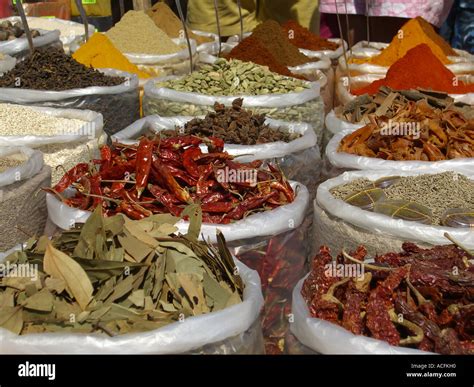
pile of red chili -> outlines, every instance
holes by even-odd
[[[373,82],[367,86],[357,89],[352,90],[352,94],[356,95],[369,94],[371,95],[376,94],[381,86],[387,86],[393,89],[402,90],[406,90],[419,88],[455,94],[465,94],[470,92],[474,92],[474,85],[467,85],[457,79],[457,78],[432,52],[428,45],[424,44],[420,44],[407,52],[405,56],[395,62],[389,69],[384,79],[378,80]]]
[[[409,242],[403,244],[401,253],[388,253],[374,258],[374,263],[364,263],[367,251],[362,246],[350,255],[342,253],[334,261],[328,248],[323,245],[313,261],[311,273],[305,281],[301,292],[313,316],[339,325],[356,335],[363,335],[385,341],[394,346],[407,346],[421,350],[446,354],[474,354],[474,331],[472,323],[474,314],[474,266],[468,262],[474,257],[455,245],[437,246],[431,249],[423,249]],[[345,267],[351,268],[351,273],[359,272],[360,276],[347,276]],[[353,270],[354,264],[365,270]]]
[[[293,20],[290,20],[282,25],[282,29],[288,37],[291,43],[296,47],[314,51],[329,50],[333,51],[338,49],[339,45],[338,44],[322,38],[316,35],[306,28],[302,26],[297,22]]]
[[[188,203],[201,203],[204,222],[224,224],[239,220],[254,212],[269,210],[294,201],[295,193],[287,180],[278,168],[269,164],[264,167],[260,161],[244,164],[234,161],[232,156],[223,151],[224,143],[221,139],[211,137],[204,139],[194,136],[182,136],[163,139],[154,139],[142,138],[138,145],[115,144],[101,147],[101,159],[88,163],[80,163],[66,173],[56,186],[45,190],[60,198],[65,204],[78,209],[90,211],[101,205],[106,216],[122,213],[133,219],[142,219],[154,214],[169,213],[178,217]],[[73,197],[67,198],[60,195],[69,187],[76,188],[76,193]],[[208,153],[202,153],[200,144],[207,144]]]

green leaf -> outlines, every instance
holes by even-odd
[[[49,243],[46,248],[44,259],[44,271],[52,277],[64,280],[68,291],[76,300],[84,311],[92,298],[93,288],[91,281],[84,270],[78,263],[68,256],[55,248]]]
[[[186,235],[187,238],[193,241],[197,241],[199,237],[200,232],[202,223],[202,210],[200,205],[196,204],[193,204],[186,206],[182,213],[182,217],[189,216],[189,226],[188,231]]]
[[[44,289],[36,293],[30,297],[26,299],[24,303],[24,307],[33,310],[39,311],[48,312],[52,311],[54,298],[48,289]]]
[[[22,307],[2,307],[0,310],[0,327],[4,328],[18,335],[21,333],[23,326]]]

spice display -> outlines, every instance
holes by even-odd
[[[152,140],[143,137],[137,145],[125,145],[116,143],[113,148],[106,146],[101,147],[101,159],[93,162],[98,168],[86,163],[80,163],[66,173],[56,186],[47,190],[57,196],[67,205],[84,210],[92,210],[99,206],[104,208],[105,215],[109,216],[122,213],[133,219],[142,219],[154,214],[169,213],[179,217],[187,203],[198,202],[202,204],[203,218],[204,222],[225,224],[241,219],[255,212],[268,210],[292,202],[295,197],[294,191],[280,170],[272,165],[262,166],[262,161],[244,164],[233,161],[233,156],[223,151],[224,141],[212,137],[206,141],[194,136],[183,136]],[[65,198],[60,194],[70,187],[75,187],[77,192],[73,198]],[[199,145],[207,142],[209,153],[202,153]]]
[[[7,261],[12,267],[16,264],[26,264],[39,266],[36,281],[28,277],[5,276],[0,283],[1,315],[0,326],[19,335],[56,332],[97,333],[111,337],[132,332],[142,332],[157,329],[187,317],[201,315],[221,310],[241,302],[244,286],[222,235],[218,234],[219,243],[216,248],[197,240],[200,229],[199,213],[194,207],[189,210],[192,227],[188,235],[174,235],[177,229],[173,226],[177,219],[167,215],[154,215],[145,222],[133,221],[122,215],[103,219],[99,207],[85,224],[79,224],[72,230],[56,236],[51,240],[45,236],[38,239],[30,239],[23,251],[16,252],[7,257]]]
[[[121,77],[111,77],[91,68],[84,66],[65,54],[62,50],[52,48],[44,49],[35,49],[35,51],[32,56],[20,62],[10,71],[0,77],[0,87],[44,90],[59,91],[96,86],[115,86],[124,83],[125,79]]]
[[[354,95],[371,94],[375,94],[381,86],[387,86],[393,89],[405,90],[410,89],[420,88],[454,94],[464,94],[474,91],[474,85],[467,85],[458,79],[433,53],[428,45],[424,44],[420,44],[407,52],[405,56],[398,60],[389,68],[385,78],[377,80],[366,86],[352,91]]]
[[[338,117],[350,123],[363,123],[368,124],[372,122],[371,115],[383,116],[392,120],[401,110],[405,110],[410,101],[416,102],[422,100],[432,109],[440,109],[444,111],[455,111],[463,114],[467,120],[474,119],[474,109],[469,105],[461,102],[457,102],[451,97],[444,93],[432,92],[425,90],[393,90],[383,85],[376,94],[372,95],[365,94],[347,103],[346,105],[335,108],[335,112]]]
[[[459,112],[452,110],[442,110],[432,108],[423,100],[416,102],[410,102],[390,119],[383,117],[374,117],[373,122],[345,136],[341,141],[338,151],[368,157],[379,158],[389,160],[410,160],[433,161],[470,157],[474,157],[474,119],[468,120]]]
[[[334,260],[328,247],[322,246],[313,260],[311,272],[303,285],[302,294],[307,303],[311,316],[322,319],[341,326],[355,335],[362,335],[385,341],[390,345],[409,347],[442,354],[474,354],[473,341],[474,337],[469,327],[472,322],[472,290],[474,286],[474,275],[472,264],[468,261],[474,257],[456,245],[438,246],[428,249],[423,249],[408,241],[402,245],[403,252],[398,253],[392,252],[374,257],[374,263],[367,263],[366,250],[362,245],[350,255],[344,251]],[[346,270],[327,270],[335,264],[343,267],[356,265],[361,269],[359,276],[347,274]]]
[[[374,198],[373,202],[396,201],[403,201],[425,207],[429,210],[430,214],[429,219],[431,224],[435,225],[439,225],[444,223],[442,219],[447,210],[463,208],[472,208],[474,211],[474,181],[469,179],[464,175],[453,172],[444,172],[437,174],[428,174],[412,176],[394,177],[391,179],[383,179],[385,182],[389,180],[390,184],[384,188],[380,188],[380,181],[373,182],[367,179],[356,179],[348,183],[332,188],[331,192],[334,197],[349,202],[359,193],[365,193],[369,190],[377,189],[383,192],[383,197]]]
[[[437,34],[431,24],[421,17],[417,17],[405,23],[392,40],[389,46],[382,51],[379,55],[364,59],[351,59],[355,63],[369,63],[382,66],[390,66],[398,60],[405,56],[409,50],[421,44],[426,44],[431,50],[434,56],[436,56],[441,63],[446,64],[451,63],[447,56],[457,56],[458,54],[451,47],[441,36]]]
[[[303,77],[292,73],[286,66],[281,64],[274,55],[256,36],[252,35],[244,39],[227,54],[223,57],[227,59],[237,59],[246,62],[251,62],[268,67],[270,71],[281,75],[303,79]]]
[[[60,117],[56,117],[51,114],[47,114],[38,110],[25,106],[0,103],[0,136],[26,136],[30,135],[41,136],[54,136],[70,134],[77,135],[81,128],[88,122],[77,119],[72,119]]]
[[[268,20],[256,26],[251,35],[256,38],[266,47],[268,51],[272,53],[277,61],[284,66],[296,66],[313,61],[297,49],[290,41],[277,22],[272,20]]]
[[[178,17],[165,2],[159,2],[147,11],[147,15],[153,20],[157,27],[164,31],[169,37],[174,38],[184,38],[184,33],[182,23]],[[214,41],[212,39],[205,36],[201,36],[194,33],[188,29],[188,34],[190,39],[196,40],[197,44],[201,44]]]
[[[145,79],[150,77],[150,75],[142,71],[135,65],[130,62],[112,43],[105,34],[96,33],[90,37],[88,41],[84,44],[73,54],[73,58],[78,62],[86,66],[98,69],[103,68],[111,68],[135,74],[140,78]]]
[[[123,53],[138,54],[161,55],[172,54],[182,50],[182,48],[173,42],[169,36],[155,25],[148,15],[141,11],[128,11],[117,24],[109,30],[106,34],[115,46]]]
[[[219,59],[213,64],[208,64],[203,66],[200,70],[181,78],[164,82],[157,83],[157,87],[164,87],[179,91],[194,92],[210,95],[252,95],[273,94],[295,92],[301,91],[308,87],[309,83],[296,79],[282,76],[274,73],[262,66],[253,63],[243,62],[235,59],[228,61],[224,59]]]
[[[3,20],[5,21],[0,22],[0,42],[5,41],[26,37],[25,32],[23,26],[21,22],[16,22],[12,23],[12,22],[8,20]],[[40,32],[32,27],[30,25],[31,36],[34,38],[40,36]]]
[[[11,158],[1,157],[0,160],[0,173],[2,173],[9,169],[18,167],[18,166],[22,165],[25,161],[26,160],[20,160]]]
[[[321,38],[306,28],[302,26],[297,22],[293,20],[290,20],[282,25],[283,32],[288,36],[290,42],[295,46],[299,48],[315,51],[328,50],[334,51],[338,49],[339,45],[326,39]]]
[[[203,138],[216,137],[223,140],[227,144],[238,144],[249,145],[262,144],[279,141],[289,142],[301,136],[300,134],[286,132],[282,130],[271,128],[265,122],[265,116],[253,114],[251,111],[242,108],[243,99],[239,98],[234,100],[231,107],[226,107],[222,104],[214,103],[214,111],[207,114],[204,119],[196,118],[186,123],[184,127],[173,130],[168,130],[160,131],[159,135],[163,137],[171,137],[183,135],[197,136]]]

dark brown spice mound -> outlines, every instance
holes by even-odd
[[[184,127],[160,132],[163,137],[173,137],[179,135],[194,135],[200,137],[208,137],[212,136],[222,139],[224,143],[231,144],[251,145],[269,143],[278,141],[289,142],[302,136],[297,133],[291,133],[269,127],[265,122],[265,116],[260,114],[254,114],[250,111],[242,108],[243,99],[239,98],[234,100],[231,107],[225,107],[223,104],[215,103],[214,108],[215,112],[211,112],[206,115],[204,119],[196,118],[186,123]]]
[[[19,63],[10,71],[0,78],[0,87],[4,87],[43,90],[59,91],[96,86],[114,86],[119,85],[125,82],[125,78],[108,76],[97,70],[84,66],[65,54],[62,50],[49,48],[47,49],[36,49],[32,56]]]
[[[314,60],[301,53],[290,41],[286,35],[282,30],[281,26],[275,20],[268,20],[258,25],[251,34],[258,39],[274,56],[283,66],[296,66],[313,61]]]

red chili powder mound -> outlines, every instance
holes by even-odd
[[[248,62],[252,62],[263,66],[267,66],[270,71],[289,77],[293,77],[306,80],[306,78],[294,74],[286,67],[278,62],[274,56],[263,44],[259,39],[252,35],[243,40],[227,54],[223,56],[227,59],[237,59]]]
[[[393,89],[403,90],[419,88],[426,89],[454,94],[465,94],[470,92],[474,92],[474,85],[467,85],[462,82],[457,80],[456,76],[434,55],[427,44],[421,44],[408,51],[406,55],[394,63],[389,69],[384,79],[378,80],[373,82],[367,86],[350,91],[355,95],[369,94],[371,95],[376,94],[381,86],[387,86]]]

